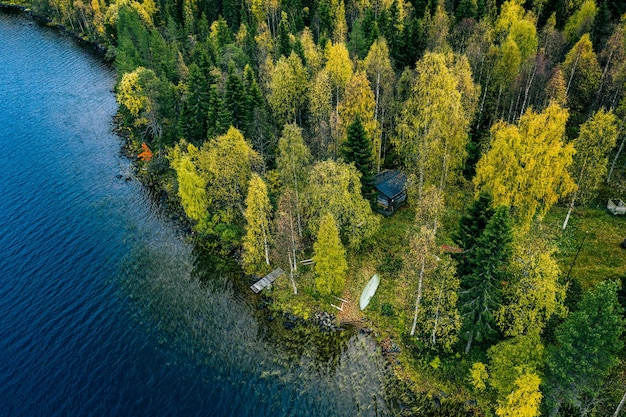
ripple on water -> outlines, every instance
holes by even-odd
[[[3,174],[0,190],[0,414],[15,416],[366,416],[388,415],[383,393],[383,363],[372,341],[361,336],[351,338],[334,364],[322,365],[311,350],[296,356],[264,336],[248,305],[220,280],[205,287],[192,277],[193,254],[176,230],[161,218],[136,182],[116,178],[118,174],[130,172],[129,163],[118,156],[119,140],[110,133],[110,122],[116,107],[111,91],[115,75],[70,42],[48,30],[31,27],[20,17],[0,15],[0,164]]]

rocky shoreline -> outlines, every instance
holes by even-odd
[[[96,54],[102,59],[104,63],[111,65],[113,60],[108,54],[109,48],[106,46],[86,38],[82,36],[78,33],[58,23],[54,23],[52,19],[34,12],[28,7],[24,5],[0,2],[0,13],[11,14],[18,14],[28,18],[41,25],[55,29],[61,34],[69,37],[75,40],[78,44]]]

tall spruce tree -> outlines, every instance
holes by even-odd
[[[247,132],[248,125],[247,108],[247,97],[245,87],[239,75],[237,74],[233,63],[229,64],[228,76],[225,88],[224,99],[225,106],[231,116],[231,125],[243,132]]]
[[[459,228],[453,237],[456,244],[463,249],[463,253],[454,255],[458,263],[457,267],[458,275],[463,276],[468,275],[471,271],[470,259],[467,254],[473,251],[477,241],[484,231],[494,212],[491,195],[483,192],[478,197],[461,217],[459,221]]]
[[[477,240],[473,249],[467,255],[468,267],[468,274],[462,277],[461,308],[464,318],[465,333],[467,341],[465,352],[469,353],[474,341],[479,342],[486,342],[494,339],[498,332],[496,325],[495,314],[501,303],[502,283],[511,257],[513,237],[511,221],[508,212],[508,207],[499,206],[487,223],[484,231]]]
[[[622,335],[624,330],[623,308],[618,300],[617,292],[619,288],[618,283],[611,281],[600,282],[593,290],[584,295],[577,308],[555,331],[556,344],[549,346],[547,362],[548,368],[546,382],[548,393],[546,397],[548,406],[552,415],[556,415],[561,406],[567,405],[576,409],[583,415],[598,398],[602,385],[611,372],[619,363],[618,353],[623,347]]]
[[[361,174],[361,191],[363,196],[371,200],[372,196],[373,170],[374,165],[371,140],[367,135],[359,117],[358,113],[353,122],[348,126],[347,133],[347,139],[342,148],[342,155],[347,163],[353,163],[357,169]]]

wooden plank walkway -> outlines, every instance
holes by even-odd
[[[281,268],[277,268],[254,284],[250,286],[253,292],[258,293],[264,288],[268,286],[273,282],[280,276],[284,274],[284,272]]]

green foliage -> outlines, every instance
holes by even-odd
[[[474,362],[470,371],[469,380],[474,388],[480,391],[484,391],[487,387],[486,383],[489,376],[486,364],[479,362]]]
[[[295,122],[303,107],[307,100],[307,94],[309,87],[307,71],[303,66],[299,56],[292,52],[288,58],[283,56],[278,60],[271,76],[270,87],[270,94],[268,98],[269,103],[281,124],[291,122]]]
[[[536,333],[541,334],[549,320],[553,317],[563,318],[567,312],[565,305],[565,300],[567,285],[562,284],[560,279],[561,271],[558,266],[555,257],[556,248],[546,239],[532,234],[519,239],[514,246],[513,258],[509,269],[510,278],[504,294],[505,301],[498,313],[498,324],[505,334],[509,336],[515,336]]]
[[[576,136],[577,126],[583,123],[597,92],[602,72],[592,45],[589,34],[584,34],[580,39],[567,54],[563,63],[562,68],[564,76],[567,81],[567,102],[570,108],[571,116],[568,125],[573,134],[571,134],[572,138]]]
[[[371,140],[366,133],[361,122],[359,114],[348,127],[347,134],[347,139],[342,148],[342,153],[344,158],[347,163],[353,163],[356,168],[361,174],[361,190],[363,195],[367,198],[371,198],[372,192],[373,171],[374,165]]]
[[[541,381],[540,377],[536,374],[530,373],[521,376],[515,380],[516,389],[509,394],[506,399],[500,402],[496,412],[499,417],[535,417],[540,415],[540,407],[543,396],[539,389]]]
[[[512,251],[511,246],[513,240],[511,223],[508,213],[508,208],[500,205],[489,220],[482,234],[477,240],[473,250],[468,253],[469,274],[461,278],[461,295],[460,306],[464,319],[465,334],[467,340],[466,353],[468,353],[474,341],[481,342],[493,341],[498,334],[495,318],[495,314],[501,303],[502,285],[509,263]]]
[[[563,405],[568,405],[580,409],[586,408],[597,397],[599,389],[604,380],[619,363],[617,355],[623,346],[622,336],[624,328],[623,308],[617,299],[618,283],[610,281],[605,281],[600,283],[592,290],[584,295],[577,308],[555,331],[556,344],[548,347],[548,366],[547,381],[548,389],[547,404],[553,411]]]
[[[458,88],[458,81],[448,66],[446,56],[439,53],[427,53],[417,64],[418,77],[410,95],[403,107],[398,136],[395,143],[409,172],[415,174],[418,179],[419,194],[425,185],[435,185],[442,189],[458,175],[466,156],[467,132],[469,121],[468,116],[463,107],[462,95]]]
[[[198,168],[207,182],[207,198],[212,214],[219,218],[219,222],[236,224],[240,221],[251,175],[254,167],[260,163],[260,158],[240,132],[231,126],[227,133],[210,142],[206,142],[200,150],[198,157]]]
[[[453,237],[456,244],[465,251],[472,251],[494,212],[491,195],[487,193],[481,193],[472,203],[465,213],[461,217],[459,221],[459,228]],[[457,271],[461,276],[465,276],[471,272],[468,257],[463,253],[456,255],[458,263]]]
[[[511,339],[508,339],[492,346],[488,351],[490,375],[489,384],[496,392],[499,400],[503,400],[516,389],[516,380],[524,375],[529,374],[536,374],[541,372],[544,366],[545,360],[545,354],[544,347],[537,332],[522,336],[517,336]]]
[[[314,235],[318,232],[322,216],[326,213],[331,213],[340,231],[342,241],[352,248],[358,248],[363,240],[374,234],[379,224],[379,218],[372,213],[369,203],[361,196],[361,186],[358,172],[353,165],[328,160],[316,163],[312,168],[309,177],[307,192],[304,198],[304,210],[308,223],[308,227]]]
[[[335,221],[332,214],[327,212],[321,219],[316,241],[314,245],[314,256],[315,288],[320,294],[324,295],[339,294],[343,288],[348,267],[345,250],[339,237],[339,232]]]
[[[572,175],[578,186],[577,199],[584,204],[592,199],[601,182],[605,179],[608,166],[608,155],[615,146],[618,133],[617,121],[613,112],[602,109],[594,114],[581,126],[579,135],[574,142],[576,153],[573,160]]]

